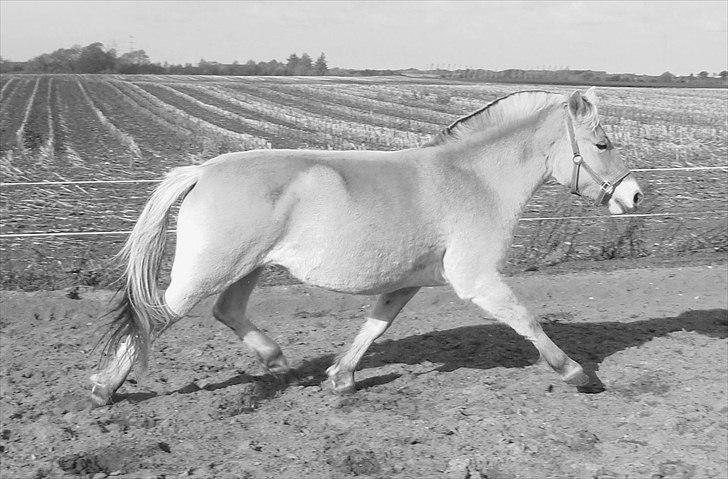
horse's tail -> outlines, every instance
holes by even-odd
[[[131,361],[138,360],[145,369],[152,334],[162,331],[174,317],[174,313],[166,306],[158,286],[159,273],[165,248],[166,236],[170,210],[180,197],[184,197],[194,186],[199,179],[200,166],[193,165],[177,168],[168,173],[165,178],[157,187],[141,213],[125,245],[117,257],[127,264],[122,279],[121,295],[113,309],[114,317],[108,339],[104,348],[104,355],[108,358],[116,352],[120,343],[129,337],[134,351]]]

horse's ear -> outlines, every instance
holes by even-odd
[[[582,116],[587,112],[588,106],[585,101],[581,91],[577,90],[570,95],[568,102],[569,108],[572,114],[576,118]]]
[[[596,87],[592,86],[585,92],[584,97],[588,102],[595,106],[597,106],[598,102],[598,98],[596,92]]]

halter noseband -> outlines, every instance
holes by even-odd
[[[576,139],[572,120],[568,109],[568,105],[565,105],[565,111],[567,130],[573,153],[573,166],[570,190],[572,194],[580,195],[578,182],[579,178],[580,170],[582,166],[600,186],[600,192],[596,200],[596,206],[601,205],[612,196],[617,185],[627,176],[631,173],[628,168],[622,167],[613,177],[611,181],[605,180],[594,171],[584,160],[580,152]]]

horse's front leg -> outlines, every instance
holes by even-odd
[[[420,288],[405,288],[392,292],[380,295],[374,308],[351,345],[344,353],[340,355],[332,366],[328,368],[327,372],[334,390],[339,393],[350,393],[355,391],[354,372],[363,356],[375,339],[382,335],[409,300],[413,297]]]
[[[570,385],[579,386],[585,385],[590,381],[580,365],[564,353],[546,334],[537,320],[518,300],[510,288],[505,284],[497,273],[480,275],[475,279],[468,279],[469,275],[459,276],[451,273],[451,282],[457,294],[462,298],[470,300],[496,319],[508,325],[520,335],[535,345],[542,359]]]

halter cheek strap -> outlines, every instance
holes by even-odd
[[[600,192],[596,200],[596,205],[601,205],[610,199],[617,185],[627,176],[631,173],[628,168],[623,167],[614,174],[611,180],[605,180],[585,162],[580,152],[576,139],[572,120],[566,104],[565,107],[567,130],[573,153],[573,166],[570,190],[572,194],[580,195],[579,188],[579,177],[582,166],[587,172],[600,186]]]

